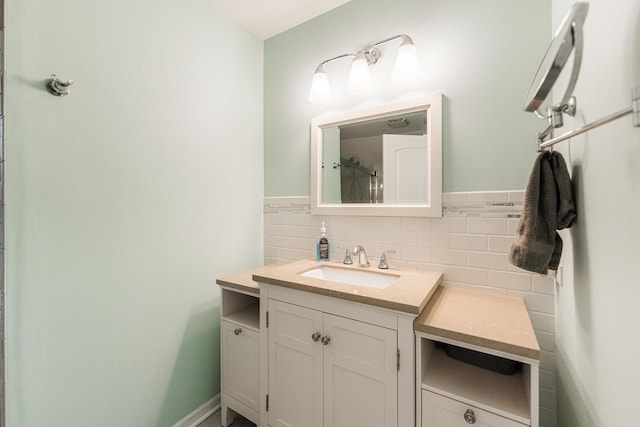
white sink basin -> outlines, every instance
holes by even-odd
[[[379,289],[383,289],[387,287],[397,280],[397,276],[359,270],[338,268],[327,266],[322,266],[307,271],[300,274],[301,276],[359,286]]]

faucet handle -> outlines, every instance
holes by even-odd
[[[340,245],[336,246],[341,249],[345,249],[345,256],[343,262],[343,264],[348,265],[354,264],[351,258],[350,250]]]
[[[380,260],[378,266],[379,269],[388,269],[389,267],[388,263],[387,262],[386,253],[396,253],[396,250],[385,250],[381,255]]]

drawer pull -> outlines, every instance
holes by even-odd
[[[322,344],[326,346],[330,341],[331,340],[330,336],[327,335],[327,336],[322,337],[321,340]]]
[[[476,418],[474,413],[473,410],[469,409],[468,408],[464,415],[464,418],[466,422],[470,424],[474,424],[476,422]]]
[[[234,330],[234,334],[237,335],[239,335],[242,331],[242,329],[241,328],[237,328]]]
[[[316,342],[320,339],[321,335],[321,333],[320,332],[316,332],[312,335],[312,339],[315,343]]]

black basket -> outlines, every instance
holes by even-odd
[[[516,371],[518,366],[518,362],[508,359],[468,349],[448,344],[445,344],[445,351],[448,356],[454,359],[486,369],[505,375],[513,375]]]

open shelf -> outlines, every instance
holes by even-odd
[[[422,374],[422,388],[456,400],[461,400],[477,407],[528,425],[531,421],[529,397],[529,366],[523,363],[513,375],[504,375],[457,360],[449,357],[442,346],[433,341],[423,338],[421,342],[423,347]]]
[[[241,293],[225,289],[222,289],[222,300],[221,304],[222,310],[222,318],[258,332],[260,327],[259,297],[258,296]]]
[[[259,303],[255,303],[231,313],[224,316],[224,320],[227,320],[242,326],[259,331]]]

